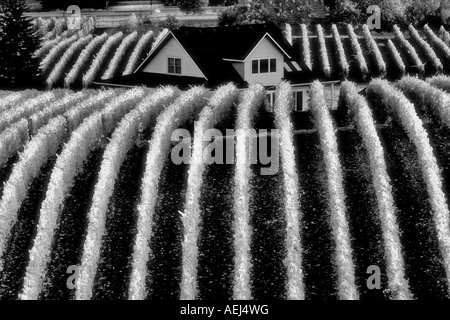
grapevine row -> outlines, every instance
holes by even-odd
[[[397,49],[391,39],[388,39],[387,46],[387,47],[397,66],[397,67],[400,71],[401,76],[403,76],[406,72],[406,67]]]
[[[331,69],[327,50],[325,40],[322,26],[319,23],[317,26],[316,24],[318,38],[319,46],[319,52],[321,60],[322,68],[322,70],[326,77],[330,77],[331,73]]]
[[[173,131],[180,125],[190,118],[196,115],[204,105],[205,99],[209,94],[205,88],[201,87],[194,87],[183,94],[160,115],[158,116],[156,125],[150,143],[150,148],[147,155],[143,179],[141,187],[142,195],[138,209],[138,214],[137,233],[134,244],[131,276],[129,290],[129,300],[141,300],[146,298],[147,293],[145,288],[147,271],[147,263],[151,254],[149,244],[153,223],[153,217],[155,213],[155,207],[158,195],[158,184],[165,160],[167,152],[170,147],[171,136]]]
[[[92,62],[90,67],[83,77],[82,81],[84,87],[89,86],[93,82],[105,60],[110,51],[120,42],[123,36],[123,32],[118,32],[107,39],[107,41],[103,44],[101,49]]]
[[[178,92],[172,88],[168,87],[157,90],[148,96],[132,111],[126,115],[115,130],[111,139],[104,153],[99,175],[99,179],[95,187],[91,208],[88,214],[88,231],[85,239],[82,259],[76,286],[76,299],[84,300],[91,299],[93,286],[99,258],[103,235],[105,234],[106,215],[110,198],[113,192],[115,183],[118,177],[119,171],[127,153],[131,148],[135,138],[140,130],[145,130],[146,126],[141,126],[142,123],[149,125],[146,120],[160,113],[166,103],[170,102]]]
[[[261,85],[255,84],[243,93],[242,99],[238,107],[238,116],[236,126],[236,164],[234,182],[234,213],[235,215],[233,223],[234,237],[234,248],[235,252],[234,261],[234,275],[233,300],[250,300],[252,296],[250,281],[251,269],[252,269],[250,247],[251,237],[250,214],[249,204],[250,198],[250,185],[251,171],[248,156],[250,153],[250,144],[252,139],[249,132],[253,127],[253,120],[256,113],[264,98],[265,91]]]
[[[320,144],[324,158],[327,176],[329,207],[331,224],[333,236],[336,247],[336,254],[335,258],[338,277],[338,288],[340,300],[354,300],[359,298],[359,294],[356,288],[349,229],[348,223],[346,217],[345,197],[343,186],[342,168],[339,160],[337,142],[331,117],[326,102],[324,95],[323,86],[319,81],[314,81],[311,87],[311,92],[310,107],[317,125],[320,138]]]
[[[43,127],[33,139],[25,146],[25,150],[21,155],[19,162],[16,163],[3,191],[3,195],[0,202],[0,257],[3,256],[6,245],[12,226],[16,222],[18,212],[22,203],[27,197],[29,185],[39,173],[41,168],[51,156],[54,156],[63,140],[65,132],[65,121],[63,117],[58,117],[51,120],[47,126]],[[1,258],[0,260],[0,271],[4,268]]]
[[[425,34],[433,45],[438,48],[439,51],[444,55],[446,59],[450,59],[450,50],[449,46],[436,35],[430,27],[426,24],[423,29]]]
[[[274,112],[275,112],[275,123],[278,130],[280,130],[280,148],[283,177],[284,193],[284,210],[286,214],[286,255],[285,264],[287,268],[287,298],[295,300],[303,300],[305,296],[303,280],[302,261],[302,247],[300,237],[300,222],[302,219],[302,212],[300,206],[300,189],[298,175],[296,168],[294,140],[294,130],[292,122],[290,118],[291,102],[291,91],[289,83],[283,82],[278,87]]]
[[[69,62],[77,52],[83,48],[88,43],[92,40],[92,34],[87,36],[79,39],[75,42],[71,44],[69,48],[65,51],[63,55],[53,68],[46,81],[48,89],[50,89],[58,82],[60,78],[64,76],[64,72]]]
[[[113,78],[116,73],[121,71],[120,69],[119,71],[120,64],[124,57],[126,52],[130,46],[134,43],[137,38],[137,33],[135,30],[134,32],[128,35],[124,38],[119,46],[116,51],[113,58],[109,64],[108,68],[102,76],[101,78],[104,79],[108,79]]]
[[[68,88],[74,83],[88,63],[89,60],[98,49],[98,48],[104,44],[108,37],[108,33],[104,33],[101,35],[96,37],[85,47],[81,53],[73,66],[67,75],[64,80],[65,87]]]
[[[413,142],[416,148],[422,172],[426,185],[432,208],[433,219],[436,227],[438,241],[447,278],[447,282],[450,289],[450,222],[449,211],[446,197],[444,192],[439,168],[430,143],[427,132],[423,126],[422,122],[416,113],[414,105],[404,96],[402,92],[390,85],[389,82],[376,79],[371,82],[367,88],[368,92],[373,92],[381,97],[383,103],[391,107],[401,123],[409,137]]]
[[[46,273],[47,265],[51,257],[51,248],[56,227],[63,208],[64,202],[70,191],[75,178],[83,166],[91,150],[99,143],[100,139],[109,133],[112,128],[104,123],[107,115],[112,122],[114,115],[119,115],[114,120],[117,122],[122,117],[124,113],[128,112],[136,102],[144,93],[144,89],[133,89],[122,95],[100,112],[96,112],[84,121],[76,131],[72,133],[69,141],[64,147],[62,152],[58,157],[54,168],[51,175],[50,180],[45,198],[41,206],[37,232],[33,245],[30,251],[29,263],[27,267],[22,291],[19,297],[24,300],[34,300],[38,299]]]
[[[380,74],[383,78],[385,76],[387,71],[386,69],[386,65],[384,61],[380,51],[377,44],[373,38],[369,29],[367,25],[365,23],[362,27],[364,37],[368,47],[370,48],[370,51],[374,54],[376,63]]]
[[[437,56],[433,49],[431,47],[426,41],[422,39],[416,29],[411,25],[410,26],[409,24],[408,29],[412,38],[422,47],[427,58],[437,70],[442,70],[443,68],[442,62],[440,60]]]
[[[304,61],[307,67],[311,70],[312,70],[312,66],[311,53],[309,37],[308,36],[308,32],[306,24],[301,24],[302,40],[303,53]]]
[[[125,69],[123,73],[123,75],[125,75],[133,73],[142,60],[142,59],[145,54],[144,50],[146,49],[153,38],[153,31],[150,30],[141,37],[134,49],[129,59]]]
[[[439,75],[437,76],[432,77],[428,79],[427,78],[427,82],[431,84],[431,85],[447,92],[450,93],[450,77],[443,75]]]
[[[197,245],[199,236],[199,226],[201,223],[200,200],[200,192],[203,179],[202,176],[205,169],[205,161],[203,151],[206,144],[204,140],[204,132],[214,126],[226,112],[237,96],[238,92],[234,85],[230,84],[217,88],[206,107],[201,111],[198,122],[196,122],[192,152],[187,183],[186,200],[184,210],[182,217],[184,239],[182,243],[182,267],[181,300],[191,300],[197,298],[197,279],[198,249]]]
[[[384,151],[376,130],[372,113],[365,99],[357,93],[356,88],[353,83],[345,82],[341,86],[341,90],[340,99],[344,100],[348,103],[359,133],[361,136],[368,154],[369,158],[373,184],[376,193],[379,216],[381,223],[385,251],[388,282],[388,287],[393,299],[406,300],[412,299],[412,297],[407,279],[405,277],[405,266],[403,258],[399,230],[396,215],[396,208],[394,202],[391,183],[387,172],[387,168]]]
[[[56,61],[58,61],[67,49],[73,42],[77,41],[78,37],[77,35],[73,35],[73,36],[64,39],[56,44],[45,57],[41,62],[40,67],[42,72],[45,73],[49,72],[50,68],[55,65]]]
[[[343,77],[346,78],[349,76],[349,67],[341,39],[340,35],[337,28],[335,24],[332,24],[332,27],[331,27],[333,38],[335,42],[337,50],[339,67],[340,67]]]
[[[412,59],[415,65],[422,74],[425,70],[425,66],[420,59],[416,51],[409,41],[405,38],[400,29],[397,25],[394,25],[393,30],[395,38],[397,39],[403,48],[403,49],[407,51],[409,55]]]
[[[357,63],[361,73],[362,77],[365,78],[368,74],[369,73],[367,65],[365,59],[363,55],[362,50],[355,33],[352,25],[348,24],[347,25],[347,29],[349,37],[351,42],[351,46],[354,54],[356,58]]]

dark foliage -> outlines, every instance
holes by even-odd
[[[48,10],[53,10],[58,9],[63,10],[67,9],[70,5],[76,5],[80,7],[81,8],[101,8],[105,6],[106,6],[106,1],[102,0],[48,0],[40,0],[43,9]]]
[[[30,19],[24,16],[24,12],[27,8],[24,0],[3,0],[1,3],[0,28],[0,87],[22,87],[31,86],[37,82],[39,75],[39,67],[38,60],[32,56],[39,45],[39,39],[32,29]]]

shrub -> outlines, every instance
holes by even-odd
[[[68,123],[68,131],[71,132],[75,130],[84,120],[86,118],[96,111],[100,111],[104,106],[106,100],[106,103],[112,103],[112,98],[119,93],[114,90],[105,90],[94,94],[89,98],[82,101],[70,109],[66,111],[64,115],[67,119]]]
[[[54,46],[46,56],[41,62],[40,66],[42,74],[43,73],[48,73],[50,70],[64,54],[68,47],[73,43],[78,40],[78,37],[79,36],[75,35],[71,37],[64,39]]]
[[[84,244],[83,255],[81,261],[81,265],[76,285],[76,299],[91,299],[95,276],[102,243],[102,238],[106,230],[106,217],[109,201],[112,195],[115,183],[118,178],[120,168],[139,131],[146,129],[146,126],[141,127],[140,125],[144,120],[155,116],[160,113],[166,103],[170,103],[174,97],[178,92],[174,88],[162,88],[146,97],[136,108],[125,116],[115,130],[107,147],[104,153],[99,174],[99,179],[95,187],[91,208],[88,214],[88,230]]]
[[[373,38],[369,29],[367,25],[364,24],[362,28],[363,30],[363,35],[367,44],[367,45],[370,49],[370,50],[374,55],[378,70],[381,76],[384,77],[386,74],[386,65],[377,44]]]
[[[438,58],[433,50],[427,42],[421,38],[419,34],[415,28],[411,25],[410,24],[408,28],[412,38],[421,46],[427,58],[437,70],[442,70],[443,66],[439,58]]]
[[[350,82],[345,82],[341,84],[341,92],[340,99],[346,100],[357,127],[358,132],[361,136],[368,154],[369,158],[373,184],[377,200],[378,210],[382,231],[386,258],[388,282],[388,287],[393,299],[412,299],[407,279],[405,277],[405,265],[402,256],[402,252],[399,229],[396,217],[396,209],[389,177],[385,160],[385,156],[382,144],[377,132],[371,110],[363,97],[357,93],[355,85]]]
[[[205,169],[205,162],[203,157],[203,153],[206,143],[203,138],[204,131],[213,127],[227,112],[237,97],[238,91],[233,84],[229,84],[217,88],[210,99],[208,105],[201,111],[198,122],[196,123],[192,148],[192,159],[189,167],[184,211],[181,220],[183,225],[182,258],[182,270],[181,289],[180,300],[187,300],[198,298],[197,279],[198,255],[198,243],[200,232],[201,219],[200,200],[202,180],[202,176]]]
[[[400,54],[391,40],[390,38],[387,43],[387,47],[396,64],[399,70],[402,77],[404,75],[406,71],[406,67],[404,63],[402,58],[401,58]]]
[[[2,218],[0,221],[0,257],[4,254],[9,236],[12,228],[14,224],[17,220],[17,216],[22,203],[27,197],[29,185],[40,172],[40,168],[45,164],[48,159],[56,154],[58,147],[62,144],[65,133],[65,121],[63,117],[58,117],[51,120],[49,124],[41,129],[37,135],[30,140],[20,157],[20,160],[15,164],[11,174],[4,188],[2,197],[0,203],[0,215]],[[0,258],[0,271],[3,269],[2,262]]]
[[[443,41],[449,46],[450,46],[450,33],[447,31],[445,29],[442,25],[441,28],[439,30],[440,36]]]
[[[98,143],[103,134],[102,125],[102,118],[100,114],[96,113],[87,119],[77,130],[71,137],[61,153],[58,157],[50,178],[46,194],[41,206],[37,231],[33,246],[29,252],[30,259],[26,270],[22,292],[19,295],[19,299],[26,300],[36,300],[39,296],[46,273],[47,264],[50,260],[51,250],[54,234],[57,227],[64,200],[68,195],[76,177],[87,158],[89,153]]]
[[[425,35],[428,37],[429,40],[434,46],[445,58],[450,60],[450,50],[449,46],[436,35],[427,24],[423,27]]]
[[[450,77],[443,75],[438,75],[427,79],[427,82],[433,86],[450,93]]]
[[[250,165],[247,160],[250,150],[248,140],[252,138],[248,135],[248,131],[253,128],[253,122],[263,101],[265,94],[264,88],[258,84],[253,84],[246,90],[242,94],[238,107],[238,115],[236,123],[236,163],[234,181],[234,211],[235,215],[233,223],[234,243],[234,250],[235,250],[234,263],[233,300],[239,300],[243,299],[248,300],[252,298],[250,277],[252,270],[250,243],[252,235],[250,223],[250,207],[249,209],[251,170]]]
[[[56,97],[55,92],[45,92],[23,102],[18,106],[9,112],[3,115],[0,120],[0,132],[6,128],[10,125],[22,118],[26,118],[37,111],[45,106],[45,104],[49,102]]]
[[[162,28],[166,28],[171,31],[172,30],[176,30],[181,26],[181,22],[173,15],[168,15],[166,19],[162,22],[161,26]]]
[[[308,35],[308,32],[306,24],[301,24],[302,40],[303,55],[304,61],[307,67],[311,70],[312,70],[312,63],[311,56],[310,43]]]
[[[124,114],[130,110],[138,98],[145,92],[141,89],[134,89],[126,92],[110,104],[102,113],[96,112],[84,121],[78,129],[74,132],[58,157],[50,178],[46,195],[41,207],[37,233],[33,246],[30,251],[30,261],[27,267],[22,291],[18,298],[25,300],[34,300],[38,298],[46,273],[46,267],[50,259],[51,249],[55,232],[63,207],[65,199],[70,192],[75,178],[81,170],[91,150],[98,145],[100,139],[109,134],[115,122],[119,121]],[[107,125],[105,125],[105,116],[106,118]]]
[[[123,32],[117,32],[117,33],[107,39],[107,40],[102,46],[99,52],[96,56],[87,72],[84,75],[82,81],[84,87],[87,87],[92,84],[92,83],[96,77],[98,72],[107,56],[112,49],[120,42],[123,36]]]
[[[184,93],[169,106],[158,116],[150,144],[150,148],[148,152],[145,167],[141,188],[142,194],[138,208],[138,213],[137,232],[133,249],[132,269],[130,278],[129,295],[129,300],[141,300],[146,298],[146,285],[147,263],[151,253],[151,249],[148,242],[152,233],[153,219],[158,193],[158,185],[160,177],[170,145],[172,132],[188,119],[194,117],[204,105],[205,101],[205,97],[209,95],[207,90],[202,87],[194,87]]]
[[[64,80],[65,87],[70,87],[77,79],[80,75],[83,69],[88,64],[89,60],[97,49],[104,44],[108,37],[108,33],[103,33],[103,34],[94,38],[83,50],[76,61],[72,68],[67,75]]]
[[[143,60],[143,59],[146,55],[145,51],[149,44],[153,38],[153,31],[150,30],[140,38],[132,53],[130,57],[123,73],[123,75],[129,74],[133,73]]]
[[[122,71],[120,70],[119,70],[122,59],[126,57],[125,54],[130,47],[136,41],[137,37],[137,33],[135,30],[134,32],[128,35],[124,38],[119,46],[116,51],[111,61],[110,62],[108,67],[104,74],[103,73],[102,79],[109,79],[114,77],[116,73]]]
[[[354,300],[359,298],[359,294],[356,286],[349,228],[346,216],[345,198],[343,184],[342,170],[338,154],[338,147],[331,116],[326,103],[323,90],[323,85],[317,80],[312,83],[311,90],[310,107],[317,126],[320,138],[320,144],[324,159],[327,178],[328,192],[329,202],[328,206],[331,217],[331,226],[333,237],[336,247],[335,251],[336,253],[335,260],[338,277],[338,284],[339,298],[343,300]]]
[[[447,93],[416,77],[406,76],[395,83],[395,87],[399,89],[408,97],[416,102],[417,107],[427,113],[431,111],[437,115],[446,126],[450,127],[450,98]]]
[[[331,77],[331,68],[329,62],[328,54],[325,41],[323,30],[322,26],[319,24],[317,25],[316,25],[318,37],[319,45],[319,52],[321,60],[323,74],[327,77]]]
[[[447,275],[447,282],[450,274],[450,224],[449,211],[445,194],[443,190],[442,179],[440,175],[440,170],[429,139],[427,131],[424,127],[422,122],[416,113],[414,105],[404,96],[402,92],[390,85],[389,82],[376,79],[369,84],[366,90],[373,93],[381,98],[382,104],[388,107],[389,112],[394,114],[403,127],[411,141],[414,143],[420,164],[423,178],[427,187],[429,199],[432,209],[433,220],[435,225],[439,246],[443,261],[444,268]]]
[[[337,28],[335,24],[333,24],[331,28],[332,32],[333,38],[335,42],[337,50],[339,67],[340,67],[343,77],[346,78],[349,76],[349,65],[347,61],[347,59],[345,55],[345,50],[344,50],[340,35]]]
[[[87,36],[79,39],[75,42],[70,45],[70,46],[63,55],[53,68],[51,72],[46,81],[48,89],[51,89],[58,82],[61,77],[64,77],[65,72],[64,72],[69,62],[77,52],[78,52],[89,43],[92,39],[92,34]]]
[[[39,49],[35,51],[34,56],[38,58],[42,58],[44,56],[57,44],[62,40],[60,37],[56,37],[56,38],[52,40],[48,40],[44,41],[44,42]]]
[[[286,213],[286,238],[285,242],[286,254],[285,264],[287,269],[287,291],[286,295],[289,300],[303,300],[305,296],[302,267],[302,248],[300,236],[301,232],[300,220],[302,222],[302,211],[300,207],[300,190],[298,174],[296,169],[294,133],[294,128],[290,117],[291,105],[291,89],[290,84],[286,82],[282,82],[278,87],[275,100],[275,121],[276,127],[280,132],[280,155],[281,157],[284,200],[284,209]]]
[[[50,119],[55,117],[63,113],[72,108],[86,98],[84,92],[78,92],[76,93],[68,93],[63,97],[52,103],[41,110],[35,113],[29,117],[29,123],[30,127],[29,130],[31,135],[37,134],[38,130],[42,127],[47,124]]]
[[[21,119],[5,130],[0,133],[0,168],[6,163],[8,159],[16,153],[25,143],[28,139],[28,123],[26,119]]]
[[[205,10],[202,8],[208,5],[208,1],[206,0],[178,0],[177,5],[180,9],[183,12],[187,14],[198,14],[203,12]]]
[[[405,38],[399,27],[396,25],[394,25],[393,30],[395,38],[398,40],[400,44],[403,48],[407,52],[414,62],[420,73],[424,73],[425,69],[424,65],[420,59],[416,51],[409,41],[405,39]]]
[[[359,68],[362,76],[364,78],[366,78],[369,72],[368,69],[366,62],[356,35],[352,26],[353,25],[347,24],[347,28],[349,37],[351,42],[351,46],[357,62]]]

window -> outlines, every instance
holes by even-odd
[[[276,60],[275,58],[272,58],[268,59],[258,59],[252,60],[252,74],[265,73],[275,73],[277,68],[276,67]]]
[[[168,60],[168,73],[175,74],[181,74],[181,59],[179,58],[173,58],[169,57]]]
[[[270,112],[274,112],[273,111],[275,103],[275,93],[273,90],[272,92],[268,92],[266,95],[266,111]]]
[[[309,90],[298,90],[300,91],[295,91],[292,93],[293,95],[292,105],[293,111],[299,112],[308,110],[308,104],[309,96],[308,98]]]
[[[295,91],[297,92],[293,92],[293,107],[294,111],[303,111],[303,92],[301,91]]]

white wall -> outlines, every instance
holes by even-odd
[[[279,50],[279,48],[274,46],[267,38],[264,38],[254,49],[245,61],[244,72],[244,79],[249,83],[259,83],[263,85],[275,85],[279,83],[284,76],[284,58],[283,54]],[[277,64],[276,73],[252,74],[252,60],[259,58],[276,58]]]
[[[244,80],[245,78],[245,70],[244,66],[245,67],[244,63],[238,62],[240,63],[234,63],[232,64],[235,69]]]
[[[185,76],[198,77],[204,78],[203,74],[192,59],[176,40],[172,37],[166,44],[153,58],[149,63],[143,70],[143,72],[168,74],[168,57],[181,58],[181,76]]]

